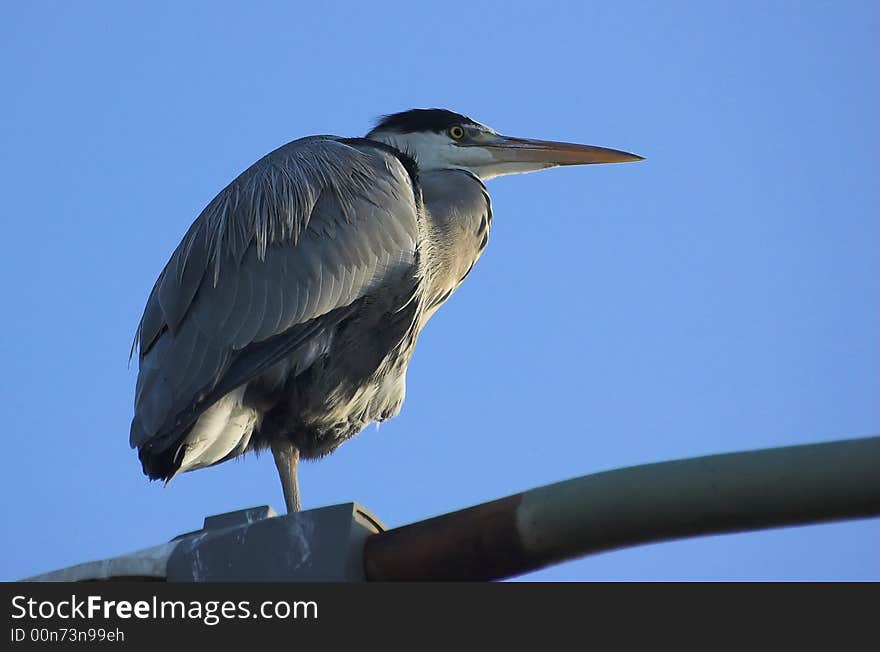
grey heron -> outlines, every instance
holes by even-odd
[[[364,138],[317,136],[292,141],[260,159],[223,189],[196,218],[162,271],[149,296],[135,336],[139,367],[130,439],[149,478],[169,481],[177,474],[221,463],[253,450],[272,449],[289,513],[301,509],[296,469],[300,459],[321,458],[370,424],[396,416],[404,399],[406,369],[422,327],[467,277],[486,245],[492,220],[491,200],[483,181],[502,175],[531,172],[555,166],[639,161],[639,156],[602,147],[508,137],[463,115],[440,109],[416,109],[384,117]]]

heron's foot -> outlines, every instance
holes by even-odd
[[[272,452],[281,482],[288,514],[301,511],[301,505],[297,474],[297,469],[299,458],[299,450],[289,439],[281,438],[272,444]]]

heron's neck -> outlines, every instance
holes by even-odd
[[[425,205],[425,216],[428,228],[424,244],[428,270],[429,304],[437,307],[460,285],[480,256],[487,243],[492,216],[490,198],[482,182],[469,172],[458,170],[427,171],[419,176]]]

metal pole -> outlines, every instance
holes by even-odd
[[[637,466],[571,479],[367,537],[364,553],[366,576],[369,580],[493,580],[527,572],[574,557],[627,546],[691,536],[724,533],[880,515],[880,437],[718,455]]]

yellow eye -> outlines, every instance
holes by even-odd
[[[459,140],[463,138],[465,133],[463,128],[459,125],[451,126],[448,132],[450,137],[455,140]]]

